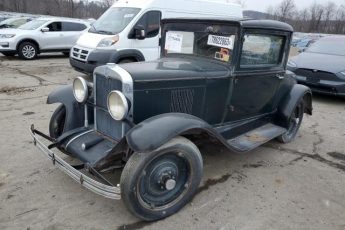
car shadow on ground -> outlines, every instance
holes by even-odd
[[[38,60],[49,59],[65,59],[70,57],[63,55],[65,54],[55,53],[45,53],[37,56],[37,58],[32,61]],[[0,54],[0,60],[5,61],[18,61],[23,60],[21,61],[26,61],[28,60],[24,60],[17,56],[10,57],[2,56]]]

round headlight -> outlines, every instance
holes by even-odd
[[[75,79],[73,83],[73,93],[75,98],[79,103],[83,103],[87,100],[88,96],[88,88],[86,80],[81,77],[79,77]]]
[[[108,106],[108,110],[113,119],[118,120],[118,121],[122,120],[127,116],[129,108],[127,100],[125,96],[119,91],[112,91],[108,96],[108,100],[107,102]]]

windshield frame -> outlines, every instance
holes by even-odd
[[[97,20],[93,23],[88,31],[88,32],[98,34],[115,35],[120,33],[126,29],[132,22],[133,24],[134,19],[138,17],[139,13],[143,10],[141,8],[131,7],[111,7]],[[119,10],[125,10],[125,9],[134,11],[134,10],[138,11],[134,13],[133,12],[129,12],[125,13],[125,15],[132,14],[134,14],[133,15],[129,21],[121,28],[116,31],[112,31],[106,30],[103,28],[97,28],[97,24],[109,17],[108,15],[112,13],[112,11],[117,10],[121,9]]]
[[[238,23],[232,22],[226,22],[219,20],[209,21],[211,20],[203,21],[189,21],[176,19],[176,22],[171,20],[167,23],[163,23],[161,33],[161,58],[178,57],[189,57],[205,59],[209,61],[213,61],[227,66],[235,66],[238,54],[238,46],[239,42],[238,40],[240,36],[240,28]],[[190,32],[197,33],[201,33],[205,32],[205,36],[207,32],[199,30],[202,28],[212,27],[214,26],[221,26],[231,28],[233,32],[228,34],[223,33],[223,36],[229,35],[231,36],[235,36],[231,57],[231,61],[226,62],[209,56],[205,56],[193,53],[194,54],[186,53],[166,53],[165,50],[166,36],[167,32],[172,31]],[[208,32],[209,34],[216,35],[218,34]]]

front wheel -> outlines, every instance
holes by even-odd
[[[60,105],[54,112],[51,118],[49,125],[49,129],[50,137],[56,139],[62,135],[63,134],[66,117],[66,109],[64,105]]]
[[[292,142],[295,138],[298,132],[302,122],[304,115],[304,102],[305,101],[301,100],[296,105],[290,117],[289,122],[289,126],[287,131],[276,139],[282,143],[288,143]]]
[[[136,153],[130,157],[125,167],[121,176],[121,187],[122,199],[129,210],[136,216],[147,221],[153,221],[167,217],[175,213],[187,204],[196,193],[202,178],[203,168],[202,157],[199,150],[192,142],[185,138],[181,137],[176,137],[161,147],[154,151],[149,153]]]
[[[28,60],[32,60],[36,58],[38,54],[39,51],[37,46],[34,43],[30,42],[24,42],[20,44],[18,48],[18,55],[23,59]]]

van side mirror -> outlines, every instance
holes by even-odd
[[[137,25],[134,29],[135,38],[141,40],[145,39],[146,37],[146,32],[144,26],[140,25]]]
[[[43,27],[41,30],[41,32],[45,33],[43,32],[49,32],[51,30],[47,27]]]

